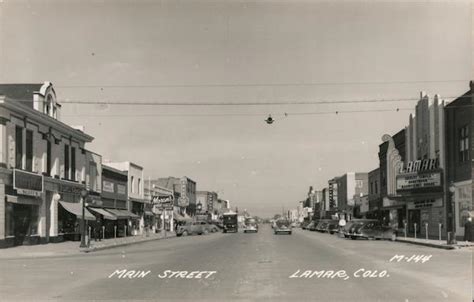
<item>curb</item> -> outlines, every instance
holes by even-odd
[[[112,245],[97,247],[88,248],[80,250],[80,252],[87,253],[115,248],[117,247],[121,247],[126,246],[137,244],[149,242],[159,240],[165,239],[174,238],[177,236],[175,235],[171,236],[154,238],[148,240],[136,241],[125,242]]]
[[[412,240],[398,239],[397,237],[396,242],[399,242],[406,243],[410,244],[426,246],[430,247],[443,249],[448,250],[458,249],[460,247],[449,245],[443,245],[426,242],[410,241]]]

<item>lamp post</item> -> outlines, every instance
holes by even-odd
[[[448,232],[448,244],[456,244],[456,229],[455,210],[455,199],[454,201],[455,189],[456,189],[453,182],[451,182],[449,188],[450,198],[451,210],[450,208],[451,214],[451,232]]]
[[[202,205],[200,201],[197,205],[197,213],[200,214],[202,209]]]
[[[88,194],[87,190],[83,189],[81,191],[82,212],[82,227],[81,242],[80,247],[83,248],[87,247],[87,245],[85,239],[86,232],[87,226],[85,216],[86,199]]]

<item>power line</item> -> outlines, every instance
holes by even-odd
[[[296,82],[292,83],[241,83],[229,84],[219,83],[197,84],[144,84],[130,85],[131,84],[118,85],[55,85],[55,87],[62,88],[119,88],[123,89],[134,88],[208,88],[219,87],[223,88],[230,87],[284,87],[321,86],[355,85],[380,85],[411,84],[436,83],[447,83],[468,82],[468,80],[417,80],[413,81],[373,81],[359,82],[355,81],[351,82],[304,82],[300,83]]]
[[[132,113],[128,114],[118,114],[108,115],[104,114],[96,115],[85,114],[81,115],[62,115],[65,117],[217,117],[246,116],[267,116],[269,113],[231,113],[199,114],[193,114],[195,113],[187,114],[135,114]],[[345,114],[360,113],[388,112],[410,111],[415,110],[412,108],[397,108],[393,109],[379,109],[357,110],[328,111],[316,112],[298,112],[278,113],[272,115],[279,116],[288,117],[292,116],[313,115]]]
[[[289,101],[255,102],[251,101],[231,102],[190,102],[172,101],[174,102],[166,101],[143,101],[141,100],[133,101],[101,100],[102,101],[92,100],[60,100],[60,103],[66,104],[87,105],[122,105],[145,106],[258,106],[281,105],[307,105],[330,104],[348,104],[371,103],[401,102],[417,101],[420,98],[398,98],[396,99],[377,99],[355,100],[348,101],[332,100],[308,101],[301,101],[293,100]]]

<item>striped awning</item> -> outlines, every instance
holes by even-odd
[[[117,220],[117,217],[112,214],[104,209],[100,208],[88,208],[92,211],[98,214],[103,215],[104,219],[111,220]]]
[[[72,203],[63,201],[59,201],[59,203],[64,209],[72,214],[76,215],[77,218],[82,219],[82,215],[83,211],[82,207],[82,203]],[[96,220],[96,218],[93,214],[89,212],[87,208],[84,209],[84,214],[85,220]]]
[[[111,213],[112,214],[118,218],[116,219],[130,219],[128,218],[134,219],[138,219],[141,217],[127,210],[115,209],[113,209],[107,208],[106,211]]]

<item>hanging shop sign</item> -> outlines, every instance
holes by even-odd
[[[396,179],[396,187],[397,191],[411,190],[416,189],[432,188],[437,187],[441,187],[441,172],[433,172],[431,173],[409,174],[402,175],[398,175]]]
[[[18,194],[31,196],[40,197],[43,191],[43,175],[38,174],[24,171],[15,169],[13,171],[13,186],[17,193]]]
[[[411,202],[407,203],[407,209],[411,210],[414,209],[422,209],[426,208],[439,207],[443,206],[443,199],[441,198],[434,198],[430,199],[424,199],[418,200]]]

